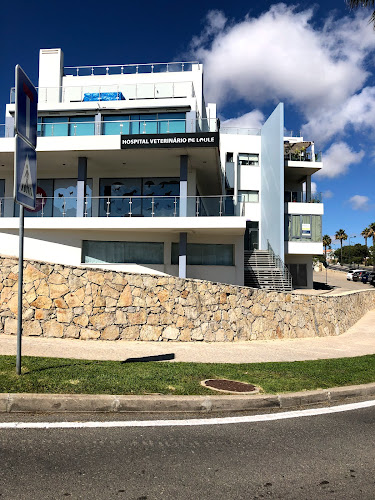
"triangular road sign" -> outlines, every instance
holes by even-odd
[[[29,161],[29,157],[27,154],[24,167],[18,191],[19,193],[24,195],[32,199],[34,198],[34,192],[32,180],[30,166]]]

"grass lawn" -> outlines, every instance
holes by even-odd
[[[0,392],[59,393],[113,394],[163,394],[190,395],[219,394],[201,386],[199,381],[210,378],[226,378],[251,383],[261,387],[263,393],[274,393],[316,389],[375,382],[375,354],[360,357],[310,361],[240,364],[159,362],[138,362],[126,363],[115,361],[93,361],[69,359],[34,357],[24,356],[22,360],[22,376],[16,376],[15,356],[0,356]]]

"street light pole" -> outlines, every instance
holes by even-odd
[[[350,240],[356,238],[355,234],[354,236],[350,236],[349,239],[349,266],[350,268],[351,253],[351,249]]]

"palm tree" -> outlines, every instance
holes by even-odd
[[[371,237],[372,236],[372,232],[370,228],[371,227],[367,227],[361,232],[361,236],[363,236],[365,240],[365,244],[367,248],[368,245],[367,244],[367,239]]]
[[[341,250],[341,254],[340,263],[342,266],[342,245],[343,241],[347,240],[348,236],[347,235],[343,229],[339,229],[335,234],[335,238],[336,240],[340,240]]]
[[[332,241],[329,235],[324,235],[323,238],[323,242],[325,257],[325,261],[327,261],[327,247],[331,248],[331,245]]]
[[[347,4],[348,3],[350,8],[355,9],[361,7],[370,8],[374,8],[375,6],[375,0],[347,0]],[[369,22],[374,24],[374,30],[375,28],[375,9],[372,14]]]
[[[375,246],[375,222],[374,222],[370,224],[368,228],[369,229],[369,233],[368,237],[372,237],[373,239],[373,246]]]

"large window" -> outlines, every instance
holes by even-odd
[[[73,117],[65,116],[55,116],[53,117],[42,117],[38,118],[38,135],[43,137],[60,136],[80,136],[95,135],[95,116],[78,116]]]
[[[179,212],[179,178],[154,178],[118,178],[100,179],[100,208],[99,215],[112,217],[127,216],[141,216],[145,217],[160,216],[166,217],[178,216]]]
[[[259,191],[244,190],[240,190],[239,193],[241,200],[241,201],[249,203],[258,203],[259,201]]]
[[[184,133],[186,130],[186,114],[183,112],[176,112],[172,113],[137,114],[127,115],[111,115],[103,116],[103,135],[114,135],[121,134],[125,135],[138,134],[177,133]]]
[[[75,217],[77,210],[77,179],[38,179],[37,185],[36,204],[35,210],[25,209],[24,213],[25,217]],[[91,216],[92,179],[87,179],[86,188],[86,202],[85,211],[87,216]],[[15,216],[19,215],[19,205],[15,203]]]
[[[319,215],[289,215],[286,219],[287,221],[286,234],[288,241],[294,241],[298,240],[302,241],[306,240],[316,242],[322,241],[322,217]]]
[[[96,264],[116,263],[153,264],[164,264],[164,243],[158,242],[101,241],[92,241],[88,240],[82,242],[82,262]]]
[[[234,246],[231,244],[211,244],[189,243],[187,245],[187,265],[203,265],[226,266],[234,266]],[[179,252],[179,243],[172,243],[172,250],[171,261],[174,265],[178,264]]]
[[[259,156],[258,154],[240,153],[238,156],[240,166],[241,165],[251,165],[255,166],[259,165]]]

